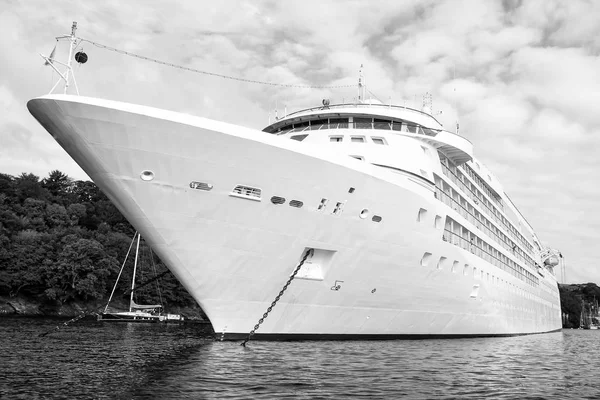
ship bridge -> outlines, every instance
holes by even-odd
[[[460,165],[473,159],[473,146],[467,139],[457,134],[443,130],[441,125],[435,117],[423,111],[407,107],[378,104],[357,103],[351,104],[325,105],[321,107],[310,108],[287,115],[262,130],[265,132],[288,137],[294,140],[302,141],[315,131],[339,129],[348,130],[375,130],[382,135],[386,131],[393,134],[412,137],[437,149],[456,165]],[[380,139],[373,139],[374,143],[379,144]],[[336,135],[329,133],[334,142]]]

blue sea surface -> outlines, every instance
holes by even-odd
[[[515,337],[435,340],[251,342],[244,349],[239,342],[222,342],[214,340],[207,326],[192,324],[187,325],[111,323],[83,320],[66,326],[43,337],[38,336],[63,322],[51,319],[15,318],[0,318],[0,399],[211,399],[272,399],[413,398],[417,399],[450,398],[537,399],[600,398],[600,330],[566,330],[556,333]]]

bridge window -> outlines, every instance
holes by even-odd
[[[310,121],[310,130],[316,130],[321,129],[323,125],[328,125],[328,120],[326,119],[322,120],[316,120]]]
[[[353,121],[356,129],[372,129],[372,118],[366,118],[354,117]]]
[[[391,121],[387,120],[378,119],[374,119],[374,129],[383,129],[390,130],[391,128]]]
[[[348,119],[346,118],[331,118],[329,121],[330,129],[335,129],[348,128]]]

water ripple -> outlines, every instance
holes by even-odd
[[[600,386],[595,375],[600,366],[599,348],[600,331],[566,330],[558,333],[508,338],[457,339],[452,340],[288,342],[250,342],[246,348],[234,342],[215,342],[207,330],[197,325],[169,325],[103,324],[93,321],[81,321],[42,338],[37,336],[57,324],[56,320],[3,318],[0,324],[0,377],[0,398],[53,398],[194,399],[198,398],[231,399],[301,399],[376,398],[453,399],[457,398],[530,399],[600,398]]]

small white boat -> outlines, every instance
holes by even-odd
[[[179,314],[162,313],[163,309],[162,304],[146,305],[136,304],[134,300],[135,282],[138,260],[140,237],[141,235],[136,233],[132,242],[137,238],[136,254],[134,264],[129,311],[109,312],[108,309],[127,259],[131,246],[124,261],[104,311],[98,315],[98,321],[123,322],[181,322],[185,318]]]

